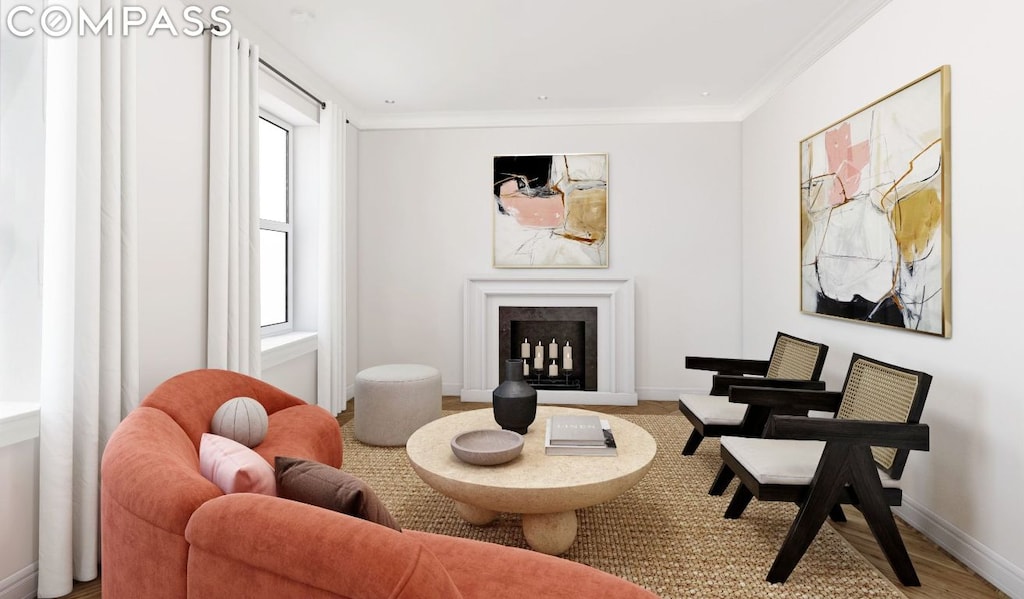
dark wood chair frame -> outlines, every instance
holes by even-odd
[[[894,520],[890,506],[901,505],[902,489],[882,487],[871,447],[889,447],[897,449],[891,468],[883,469],[894,479],[900,478],[910,450],[928,451],[929,447],[929,427],[919,422],[932,376],[854,354],[844,387],[845,392],[855,361],[862,359],[918,376],[918,384],[906,423],[820,418],[772,414],[763,433],[766,438],[816,440],[825,441],[826,445],[810,485],[761,484],[723,447],[721,451],[723,462],[739,477],[740,483],[725,513],[727,519],[739,518],[753,497],[763,501],[791,501],[801,506],[766,578],[768,582],[777,583],[786,581],[817,534],[826,517],[835,513],[841,504],[849,504],[859,509],[898,579],[906,586],[920,586],[920,582]],[[837,411],[844,393],[744,387],[732,389],[729,400],[786,411],[814,410]]]
[[[828,350],[827,345],[803,339],[779,331],[770,358],[765,360],[689,356],[685,357],[685,368],[690,369],[716,371],[709,395],[722,396],[729,395],[731,389],[737,386],[750,386],[810,390],[825,390],[825,383],[819,380]],[[749,405],[743,420],[739,425],[727,425],[705,424],[685,406],[681,398],[677,403],[680,411],[689,421],[694,428],[680,453],[685,456],[693,454],[705,437],[737,436],[748,437],[760,437],[771,414],[789,414],[806,415],[806,410],[802,412],[785,411],[783,407],[766,407],[758,405]],[[819,346],[820,350],[810,379],[767,378],[768,369],[781,337]],[[722,495],[733,477],[733,472],[723,463],[709,490],[709,495]]]

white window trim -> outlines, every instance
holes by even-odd
[[[315,249],[318,262],[322,259],[319,247],[322,228],[316,217],[310,222],[310,215],[322,215],[318,198],[321,194],[319,181],[306,180],[307,164],[316,164],[323,160],[320,151],[321,106],[312,102],[278,79],[277,75],[260,68],[260,113],[276,125],[286,127],[290,132],[288,149],[292,158],[289,162],[290,223],[297,234],[289,235],[291,264],[289,318],[293,328],[291,332],[261,336],[262,366],[265,371],[291,363],[305,356],[317,355],[317,404],[322,406],[321,388],[322,367],[319,363],[325,350],[320,340],[328,336],[318,332],[319,318],[315,312],[307,313],[308,310],[318,310],[314,297],[319,302],[319,283],[315,281],[316,272],[310,270],[304,261],[311,251]],[[325,394],[329,406],[332,394]],[[315,138],[308,135],[314,128],[316,132]],[[307,226],[316,228],[307,233]],[[331,412],[343,410],[344,406]]]
[[[264,369],[271,368],[283,364],[307,354],[317,352],[317,332],[291,332],[263,338],[261,348],[261,364]]]
[[[268,337],[291,333],[294,327],[294,250],[293,246],[294,238],[293,230],[294,208],[294,170],[293,166],[294,148],[294,129],[291,124],[264,110],[260,110],[259,117],[287,131],[287,143],[286,152],[287,172],[286,189],[287,201],[286,214],[287,222],[283,223],[260,218],[260,229],[264,229],[282,232],[286,233],[286,322],[261,326],[261,337]]]

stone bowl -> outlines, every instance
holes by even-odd
[[[520,454],[524,445],[523,436],[513,431],[501,429],[500,430],[488,429],[486,430],[474,430],[461,433],[451,439],[451,447],[454,454],[461,460],[470,464],[487,466],[501,464],[512,460]]]

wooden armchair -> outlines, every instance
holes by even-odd
[[[728,396],[730,388],[739,385],[750,385],[796,389],[822,390],[826,385],[819,380],[829,346],[778,332],[769,360],[698,357],[686,356],[685,368],[716,371],[709,395],[680,394],[678,402],[679,409],[694,427],[682,451],[682,455],[692,455],[705,437],[719,437],[725,435],[760,437],[772,410],[759,406],[730,402]],[[732,478],[732,471],[723,466],[708,492],[712,495],[721,495]]]
[[[794,391],[768,388],[734,388],[730,400],[790,410],[837,410],[835,419],[772,415],[765,429],[765,438],[722,437],[721,452],[724,464],[734,471],[741,481],[724,517],[738,519],[753,497],[766,501],[793,501],[801,507],[766,578],[770,582],[785,582],[803,556],[827,516],[845,502],[859,508],[899,580],[908,587],[921,585],[889,508],[901,504],[902,494],[899,484],[909,451],[929,449],[929,428],[919,421],[932,376],[854,354],[841,392]]]

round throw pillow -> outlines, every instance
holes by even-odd
[[[261,443],[266,435],[268,427],[268,416],[264,407],[255,399],[248,397],[236,397],[227,401],[218,408],[213,417],[211,425],[211,432],[216,435],[226,437],[251,448]]]

